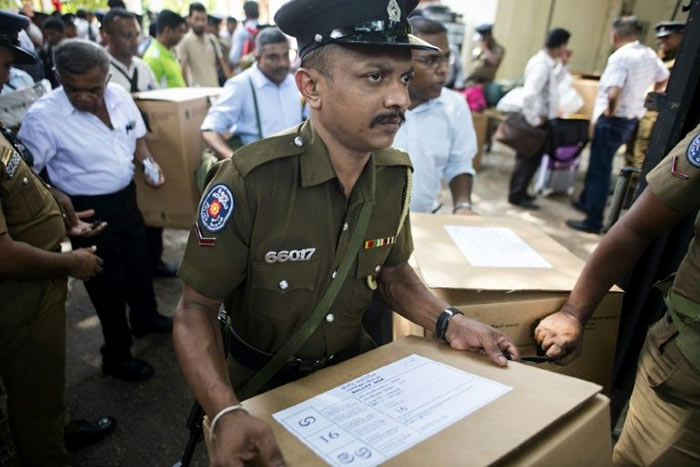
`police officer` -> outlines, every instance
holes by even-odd
[[[666,290],[665,300],[668,310],[665,316],[650,328],[639,360],[635,385],[623,431],[614,451],[614,463],[618,465],[695,465],[700,457],[700,277],[700,215],[695,221],[695,236],[675,276],[659,286]],[[625,216],[609,231],[588,261],[571,295],[561,310],[543,320],[535,331],[536,338],[550,357],[561,359],[562,364],[570,362],[580,353],[583,325],[616,279],[634,265],[648,243],[700,208],[700,125],[686,136],[647,177],[649,185]]]
[[[62,466],[68,463],[64,442],[64,408],[63,403],[65,360],[65,305],[68,275],[87,281],[101,270],[102,261],[95,253],[94,246],[61,254],[60,246],[65,234],[87,238],[100,233],[105,225],[88,225],[80,219],[92,213],[79,212],[71,219],[65,219],[49,188],[31,169],[31,155],[13,133],[0,126],[0,259],[0,377],[7,392],[7,414],[2,414],[0,423],[8,421],[15,448],[14,459],[0,458],[0,464],[18,462],[26,466]],[[18,46],[17,33],[30,24],[26,18],[0,11],[0,90],[7,81],[10,63],[31,64],[37,61],[36,56]],[[71,425],[78,428],[81,438],[95,440],[114,427],[114,419],[104,418],[95,423],[74,420]],[[73,437],[73,447],[83,443]],[[5,454],[11,453],[10,449],[0,449]],[[8,441],[0,438],[0,446]]]
[[[507,336],[481,323],[470,320],[428,292],[407,262],[413,248],[408,209],[412,171],[408,154],[389,148],[409,106],[408,86],[413,73],[411,55],[412,48],[434,49],[427,43],[411,35],[407,17],[419,0],[359,0],[355,1],[293,0],[282,6],[274,19],[282,31],[298,39],[302,66],[295,76],[296,84],[312,110],[309,121],[282,134],[245,146],[232,159],[218,163],[205,190],[179,273],[185,283],[173,330],[176,351],[184,376],[208,416],[215,447],[211,460],[213,465],[237,465],[258,455],[268,464],[283,464],[283,458],[268,426],[242,409],[238,402],[256,392],[299,377],[371,348],[361,329],[362,316],[377,286],[394,309],[448,341],[454,349],[483,352],[500,365],[508,364],[501,351],[518,352]],[[216,317],[222,300],[231,316],[231,380],[227,374]],[[272,367],[283,364],[268,380]]]
[[[685,27],[684,23],[673,21],[666,21],[655,24],[656,37],[659,50],[658,55],[670,72],[675,64],[675,59],[683,38],[683,32]],[[650,138],[658,117],[658,112],[653,110],[647,110],[639,122],[633,144],[630,144],[625,154],[625,164],[629,166],[641,169],[645,160],[649,146]],[[631,183],[628,192],[631,196],[636,192],[637,182],[639,175],[633,172]]]

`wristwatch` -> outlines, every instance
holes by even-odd
[[[453,215],[457,211],[461,209],[467,209],[471,210],[472,208],[472,203],[468,202],[461,202],[459,203],[453,207]]]
[[[450,320],[456,315],[462,315],[464,314],[454,307],[449,307],[442,311],[440,315],[437,320],[435,330],[435,335],[437,338],[449,343],[446,338],[446,334]]]

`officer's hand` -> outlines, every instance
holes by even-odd
[[[75,213],[78,223],[68,228],[67,234],[72,237],[78,237],[87,238],[95,236],[101,233],[107,226],[107,222],[96,222],[88,223],[82,220],[94,217],[95,211],[93,210],[88,210]]]
[[[582,330],[583,326],[580,320],[573,315],[564,311],[560,311],[543,319],[534,331],[534,336],[537,342],[546,353],[546,356],[557,360],[556,363],[564,365],[569,363],[575,359],[581,352],[582,346]]]
[[[217,423],[215,437],[215,451],[210,459],[211,465],[217,467],[230,466],[243,467],[245,463],[259,457],[263,464],[269,466],[285,466],[286,464],[270,427],[261,420],[241,411],[236,411],[222,417]]]
[[[507,366],[507,360],[503,352],[507,351],[511,355],[513,360],[519,359],[519,352],[509,337],[497,330],[489,326],[461,315],[456,315],[450,320],[447,332],[446,337],[452,348],[458,350],[464,350],[481,353],[487,355],[493,361],[500,366]]]
[[[74,260],[69,275],[75,278],[86,281],[102,271],[103,260],[95,254],[96,250],[95,246],[76,250],[66,254],[72,255]]]

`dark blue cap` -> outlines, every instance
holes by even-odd
[[[674,21],[663,21],[665,22],[660,22],[655,25],[656,35],[657,38],[661,38],[666,37],[676,32],[683,31],[685,27],[685,23]]]
[[[420,0],[290,0],[277,11],[274,19],[281,31],[297,39],[300,56],[303,57],[313,50],[327,44],[367,45],[410,48],[415,49],[437,50],[434,46],[412,35],[407,17],[416,7]]]
[[[11,49],[14,53],[15,58],[14,62],[18,64],[34,64],[38,59],[34,53],[19,46],[18,35],[20,31],[29,26],[29,19],[20,15],[4,11],[0,11],[0,45]]]

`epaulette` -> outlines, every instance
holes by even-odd
[[[15,153],[15,151],[10,142],[6,140],[6,139],[0,132],[0,170],[1,170],[8,166],[11,159]]]
[[[298,135],[296,129],[283,134],[258,141],[245,146],[237,151],[232,158],[233,163],[244,178],[253,170],[258,167],[271,161],[301,154],[305,151],[305,147],[295,144],[295,140]]]
[[[393,148],[387,148],[387,149],[376,151],[374,155],[375,157],[375,164],[378,166],[407,166],[412,168],[411,160],[407,153]]]

